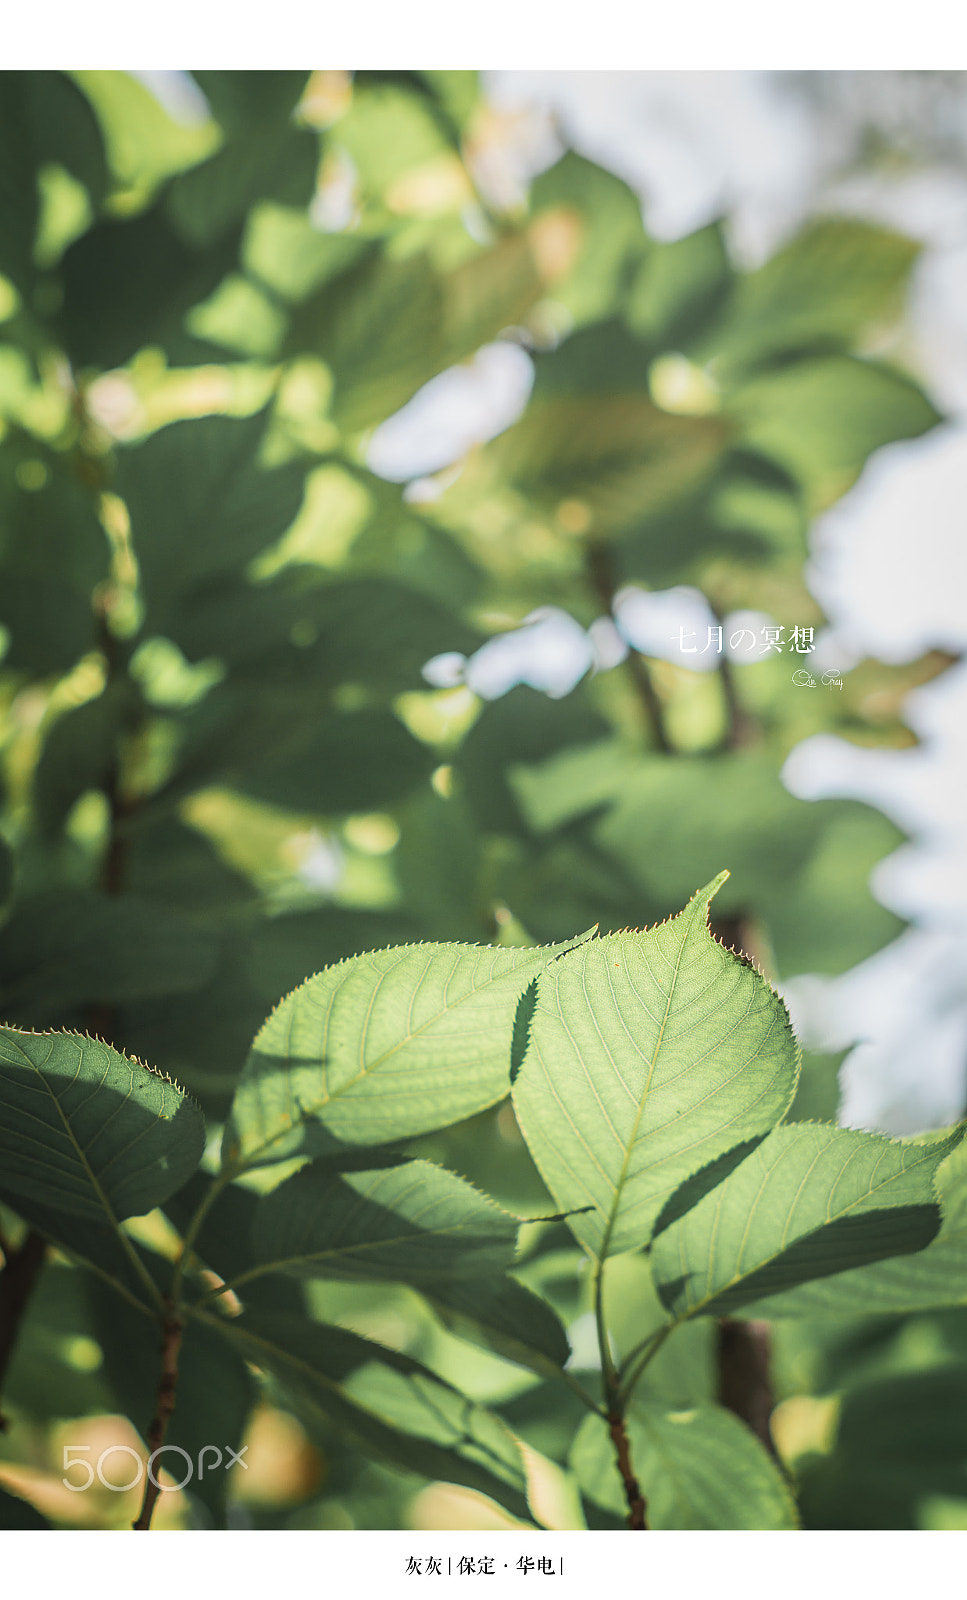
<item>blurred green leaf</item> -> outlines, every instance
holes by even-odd
[[[155,625],[176,595],[243,568],[252,557],[282,535],[298,511],[303,495],[304,469],[296,463],[270,470],[259,468],[256,458],[265,428],[265,413],[242,419],[214,416],[169,425],[119,458],[117,485],[131,516],[132,538],[149,609]]]
[[[207,298],[223,278],[237,266],[241,228],[222,237],[214,249],[194,249],[174,230],[160,201],[135,217],[103,219],[68,248],[62,263],[64,302],[59,319],[60,333],[73,363],[78,367],[109,369],[125,364],[144,344],[176,349],[186,312]]]
[[[4,72],[0,81],[0,213],[4,220],[0,233],[0,269],[27,293],[36,274],[34,263],[34,246],[40,215],[38,175],[44,163],[59,162],[86,188],[95,207],[101,203],[107,184],[105,153],[98,124],[85,97],[63,72],[33,71]]]
[[[896,321],[919,246],[910,237],[846,216],[815,219],[757,271],[741,278],[729,312],[714,336],[715,369],[729,374],[759,365],[782,354],[824,347],[854,347],[864,334]]]
[[[51,839],[59,832],[76,800],[89,789],[109,790],[116,768],[116,744],[124,715],[123,697],[107,692],[66,712],[50,728],[34,771],[33,802],[38,825],[44,838]]]
[[[91,889],[48,889],[19,902],[0,931],[0,1002],[7,1014],[32,1023],[52,1021],[87,1003],[107,1004],[201,988],[213,972],[216,952],[211,940],[188,921],[152,903],[129,896],[114,898]]]
[[[726,304],[734,281],[721,223],[715,222],[677,240],[652,243],[636,274],[628,298],[626,320],[634,333],[659,349],[687,351]]]
[[[742,426],[744,439],[754,448],[772,456],[803,480],[809,490],[813,509],[820,509],[848,488],[868,456],[880,446],[901,439],[918,437],[938,423],[940,416],[921,389],[908,378],[885,366],[843,354],[801,360],[745,382],[729,400],[728,415]]]
[[[646,248],[639,199],[621,178],[570,150],[559,161],[535,178],[531,192],[531,209],[540,226],[550,212],[560,228],[560,249],[566,265],[564,273],[550,288],[554,300],[564,307],[577,328],[614,313]],[[569,237],[568,221],[577,236]]]

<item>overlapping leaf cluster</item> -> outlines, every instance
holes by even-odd
[[[619,1360],[647,1358],[628,1426],[645,1496],[662,1525],[788,1525],[789,1500],[769,1459],[717,1402],[708,1343],[713,1315],[901,1314],[962,1303],[957,1155],[942,1145],[900,1147],[788,1118],[835,1119],[835,1062],[807,1057],[797,1089],[795,1047],[771,990],[707,934],[697,883],[733,869],[715,891],[716,929],[777,975],[842,971],[888,942],[902,924],[869,894],[869,871],[900,837],[870,806],[794,800],[778,777],[793,744],[821,729],[865,743],[909,744],[902,695],[948,664],[939,651],[901,668],[860,662],[837,693],[798,689],[788,654],[699,675],[633,653],[556,700],[523,685],[496,699],[426,685],[428,657],[469,658],[540,605],[559,607],[584,629],[610,616],[623,587],[697,586],[719,618],[750,608],[790,629],[824,620],[801,577],[809,521],[851,486],[873,449],[931,428],[938,414],[890,352],[916,247],[893,232],[845,217],[815,220],[754,273],[736,269],[718,223],[671,244],[647,237],[636,197],[613,175],[568,151],[519,196],[493,182],[501,124],[471,73],[196,73],[183,85],[200,103],[180,121],[126,73],[31,73],[0,78],[0,972],[3,1238],[33,1226],[87,1268],[45,1268],[3,1392],[31,1427],[71,1411],[123,1411],[145,1430],[157,1380],[152,1324],[170,1281],[171,1228],[192,1244],[183,1278],[193,1307],[172,1436],[187,1449],[241,1438],[258,1396],[251,1369],[271,1370],[331,1469],[313,1504],[338,1525],[396,1524],[422,1479],[458,1481],[530,1517],[585,1412],[563,1363],[580,1372],[596,1267]],[[416,493],[372,470],[371,434],[433,379],[497,340],[528,353],[535,385],[518,421]],[[589,1519],[613,1526],[620,1479],[597,1471],[601,1419],[587,1418],[571,1459]],[[720,1503],[710,1463],[738,1449],[751,1487]],[[203,1295],[196,1261],[240,1288],[242,1319]],[[203,1115],[224,1128],[222,1178],[199,1171]],[[83,1381],[65,1354],[64,1328],[83,1331],[103,1360]],[[856,1475],[857,1428],[833,1451],[830,1482]],[[206,1517],[220,1525],[226,1485],[216,1474],[201,1487]],[[937,1216],[929,1172],[943,1159],[944,1224],[924,1250]],[[152,1249],[125,1222],[163,1205]],[[678,1486],[660,1474],[672,1440],[681,1440]],[[819,1486],[816,1517],[844,1498]]]

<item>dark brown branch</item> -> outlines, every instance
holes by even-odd
[[[43,1264],[47,1243],[39,1233],[29,1231],[19,1249],[6,1254],[6,1264],[0,1276],[0,1389],[13,1353],[21,1321]],[[7,1424],[6,1418],[0,1412],[0,1432],[5,1431]]]
[[[657,746],[664,754],[672,753],[673,749],[665,727],[664,710],[644,658],[638,651],[630,649],[625,664]],[[586,561],[588,578],[598,600],[608,616],[612,616],[616,589],[616,581],[609,547],[602,541],[596,540],[589,543]]]
[[[155,1415],[148,1433],[148,1471],[143,1502],[139,1516],[133,1527],[135,1531],[148,1531],[155,1503],[160,1492],[160,1486],[152,1480],[152,1459],[164,1443],[169,1422],[175,1408],[178,1376],[178,1362],[183,1333],[183,1324],[170,1301],[166,1299],[166,1317],[162,1325],[163,1335],[161,1354],[161,1371],[157,1393]]]
[[[609,1430],[615,1449],[618,1468],[621,1475],[629,1508],[628,1526],[630,1530],[647,1530],[646,1504],[632,1466],[629,1443],[623,1417],[620,1413],[609,1413],[608,1418]]]

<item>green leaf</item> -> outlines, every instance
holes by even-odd
[[[708,906],[728,874],[723,873],[695,895],[683,912],[647,932],[610,935],[584,945],[541,972],[528,1052],[513,1090],[514,1110],[531,1153],[561,1210],[593,1209],[567,1219],[577,1239],[596,1258],[644,1246],[668,1197],[691,1175],[738,1144],[767,1132],[791,1104],[798,1068],[798,1050],[783,1003],[757,971],[713,939],[708,930]]]
[[[19,1530],[39,1531],[51,1529],[52,1524],[33,1505],[15,1493],[0,1487],[0,1528],[6,1531]]]
[[[240,226],[209,250],[194,249],[175,232],[160,201],[134,217],[104,218],[68,248],[62,261],[64,304],[59,318],[61,335],[73,362],[79,367],[113,368],[125,364],[142,346],[157,345],[176,350],[186,312],[207,298],[226,275],[237,266],[241,231]]]
[[[272,470],[262,469],[256,461],[266,422],[265,412],[243,419],[213,416],[173,423],[120,455],[116,487],[126,502],[131,519],[133,543],[153,625],[176,594],[240,569],[256,554],[281,536],[297,514],[303,495],[304,469],[295,462]]]
[[[176,914],[131,896],[113,897],[88,889],[66,889],[46,890],[20,902],[0,931],[0,1006],[6,1013],[35,1022],[53,1020],[86,1003],[113,1003],[200,989],[214,973],[217,948],[211,936]]]
[[[418,1160],[394,1167],[337,1175],[310,1164],[260,1200],[254,1226],[253,1261],[299,1275],[356,1279],[388,1279],[421,1287],[442,1280],[473,1278],[502,1271],[512,1265],[520,1222],[456,1175],[426,1161]]]
[[[523,417],[482,452],[481,458],[496,478],[503,479],[547,513],[555,513],[563,500],[577,500],[587,507],[592,530],[598,534],[620,534],[667,507],[715,468],[726,440],[725,429],[718,418],[674,416],[657,409],[642,391],[624,393],[535,395]]]
[[[48,733],[34,773],[33,803],[39,829],[45,840],[52,840],[61,829],[75,801],[89,789],[108,790],[114,766],[123,710],[119,696],[106,693],[67,711],[55,722]]]
[[[102,200],[107,180],[104,149],[98,124],[87,101],[65,73],[33,70],[3,73],[0,82],[0,207],[3,213],[3,227],[0,231],[0,269],[23,289],[29,287],[35,271],[33,255],[40,210],[37,180],[40,167],[56,161],[85,186],[95,206]]]
[[[47,578],[24,574],[3,572],[0,590],[0,622],[11,634],[5,658],[5,667],[20,669],[41,677],[69,672],[81,656],[93,648],[97,639],[91,604],[55,575]]]
[[[742,426],[744,439],[752,447],[776,458],[808,486],[813,507],[823,507],[844,492],[874,449],[896,440],[918,437],[938,423],[940,415],[914,382],[885,366],[844,354],[803,360],[752,379],[735,392],[728,411]]]
[[[99,1224],[109,1224],[150,1211],[185,1182],[200,1160],[206,1134],[201,1112],[177,1084],[97,1040],[71,1033],[36,1034],[0,1027],[0,1168],[4,1188],[16,1206],[18,1196]]]
[[[734,283],[721,222],[716,221],[682,238],[652,244],[632,284],[625,316],[634,333],[664,350],[686,351],[723,305]]]
[[[565,307],[577,328],[608,316],[622,295],[629,274],[646,248],[639,197],[619,176],[569,150],[559,160],[535,179],[531,191],[531,210],[539,221],[548,211],[580,224],[577,254],[563,277],[552,285],[553,300]]]
[[[936,1179],[942,1210],[941,1229],[934,1240],[917,1253],[839,1272],[836,1276],[775,1293],[747,1308],[750,1315],[772,1318],[896,1314],[967,1304],[967,1145],[961,1143],[941,1162]]]
[[[455,1278],[420,1287],[420,1291],[430,1303],[447,1328],[458,1336],[483,1345],[500,1356],[543,1375],[557,1373],[568,1362],[571,1352],[566,1333],[556,1313],[545,1300],[512,1277],[502,1274],[471,1279]]]
[[[725,324],[708,343],[715,348],[716,372],[746,368],[780,352],[825,345],[854,345],[869,329],[894,322],[902,310],[903,295],[920,247],[914,240],[852,217],[815,218],[759,270],[742,278]]]
[[[645,1499],[648,1527],[657,1530],[792,1530],[798,1526],[794,1500],[780,1470],[748,1428],[726,1409],[714,1404],[700,1404],[685,1410],[670,1408],[666,1401],[641,1399],[633,1404],[625,1421],[632,1466]],[[584,1493],[607,1509],[627,1515],[627,1505],[607,1428],[599,1418],[589,1417],[580,1426],[569,1460]]]
[[[667,906],[681,904],[697,874],[714,872],[718,861],[729,859],[734,877],[725,888],[720,901],[721,914],[742,910],[749,901],[788,899],[785,918],[795,920],[792,880],[805,867],[835,803],[797,800],[781,784],[774,761],[759,752],[732,752],[713,758],[644,757],[620,741],[614,739],[566,749],[540,765],[514,766],[508,775],[531,827],[544,832],[578,817],[600,813],[591,824],[591,836],[642,890],[649,903]]]
[[[295,313],[286,351],[297,356],[308,351],[322,358],[332,371],[335,387],[332,409],[335,420],[349,434],[374,425],[397,411],[444,365],[442,330],[445,299],[440,281],[426,258],[414,257],[398,262],[372,252],[312,296]]]
[[[389,709],[374,708],[323,714],[309,727],[303,726],[303,746],[295,753],[274,761],[253,762],[238,780],[238,787],[256,798],[293,810],[325,814],[372,811],[400,800],[429,776],[438,759]]]
[[[213,157],[175,178],[167,196],[167,213],[179,234],[194,248],[208,248],[241,223],[254,203],[262,199],[307,206],[313,195],[319,158],[318,136],[309,130],[283,122],[244,125]]]
[[[232,1168],[280,1160],[302,1150],[317,1153],[345,1144],[376,1144],[444,1127],[495,1104],[508,1090],[511,1034],[518,999],[534,975],[575,941],[563,945],[517,951],[456,945],[408,946],[363,954],[316,975],[280,1003],[257,1036],[243,1073],[225,1132],[222,1160]]]
[[[315,1417],[327,1422],[369,1455],[427,1477],[465,1485],[494,1498],[516,1516],[528,1519],[525,1466],[517,1441],[499,1418],[455,1389],[413,1359],[344,1329],[317,1324],[293,1316],[248,1315],[216,1324],[250,1361],[272,1371],[299,1406],[299,1414],[310,1428]]]
[[[725,1315],[754,1299],[885,1257],[919,1250],[936,1235],[941,1220],[933,1180],[936,1168],[962,1136],[962,1128],[939,1144],[901,1143],[876,1135],[806,1123],[778,1127],[745,1161],[683,1217],[657,1236],[652,1247],[652,1269],[665,1307],[679,1318],[698,1314]]]

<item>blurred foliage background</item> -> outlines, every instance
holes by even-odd
[[[902,234],[840,214],[814,218],[756,271],[737,266],[720,222],[666,243],[646,235],[638,198],[617,175],[568,150],[525,189],[496,182],[502,125],[472,72],[196,72],[184,85],[189,113],[177,119],[136,77],[116,72],[4,73],[0,95],[0,1013],[15,1026],[87,1028],[174,1075],[219,1123],[252,1035],[279,997],[318,968],[364,949],[420,939],[523,944],[659,921],[725,865],[716,931],[776,979],[843,972],[891,942],[903,925],[869,893],[870,872],[903,838],[882,812],[854,800],[797,800],[779,779],[790,750],[827,730],[861,746],[909,747],[903,697],[951,664],[939,649],[901,666],[863,659],[835,692],[794,682],[826,620],[803,577],[810,525],[852,486],[874,450],[933,429],[940,414],[904,361],[903,306],[918,247]],[[780,1324],[775,1335],[776,1443],[800,1485],[807,1527],[967,1526],[966,1313],[957,1309],[913,1317]],[[115,1306],[59,1257],[44,1268],[6,1374],[0,1454],[0,1520],[118,1528],[131,1520],[133,1494],[63,1489],[63,1443],[143,1438],[157,1365]],[[374,1466],[256,1393],[249,1373],[199,1351],[175,1420],[195,1437],[249,1441],[251,1466],[205,1496],[164,1495],[160,1525],[321,1528],[514,1526],[482,1497]],[[565,1452],[575,1420],[533,1377],[448,1333],[411,1290],[320,1284],[320,1314],[406,1350],[494,1406],[551,1462]],[[523,397],[516,419],[442,471],[385,467],[392,419],[440,375],[481,360],[514,369]],[[421,1146],[510,1204],[538,1211],[547,1199],[506,1106]],[[572,1289],[580,1258],[563,1233],[523,1269],[568,1321],[577,1357],[586,1360],[588,1306]],[[633,647],[635,605],[683,585],[693,599],[667,631],[694,630],[694,669]],[[654,1364],[654,1381],[689,1400],[716,1392],[708,1330],[692,1328]],[[838,1058],[807,1054],[794,1116],[836,1118]],[[16,1243],[22,1225],[4,1210],[3,1238]]]

